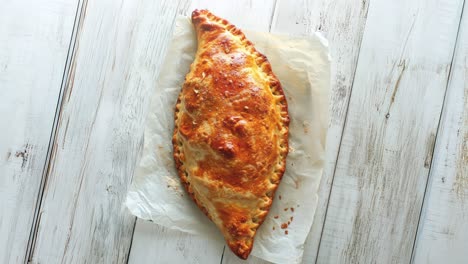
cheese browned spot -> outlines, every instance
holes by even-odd
[[[271,66],[266,57],[257,51],[240,30],[225,20],[218,17],[206,10],[195,10],[192,14],[192,21],[197,32],[198,50],[177,101],[175,112],[175,128],[173,137],[174,157],[179,175],[188,193],[200,208],[216,225],[220,229],[232,251],[242,259],[246,259],[252,250],[254,238],[258,228],[263,222],[270,208],[274,195],[285,169],[285,161],[288,151],[288,130],[289,120],[286,99],[279,81],[272,71]]]

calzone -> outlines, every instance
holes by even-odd
[[[286,99],[279,81],[266,57],[257,51],[253,45],[237,27],[205,10],[195,10],[192,14],[192,20],[197,34],[198,46],[195,58],[186,77],[175,107],[175,127],[173,137],[174,158],[179,176],[188,193],[197,205],[220,230],[231,250],[240,258],[246,259],[252,250],[255,234],[267,215],[272,203],[274,195],[285,170],[285,163],[288,150],[288,131],[289,119]]]

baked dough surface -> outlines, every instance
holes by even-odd
[[[285,163],[288,150],[288,131],[289,119],[286,99],[279,81],[272,71],[271,66],[266,57],[255,49],[252,43],[246,39],[243,33],[232,24],[206,10],[195,10],[192,14],[192,21],[197,32],[198,48],[196,56],[187,75],[176,105],[175,114],[175,128],[173,136],[174,157],[179,175],[188,192],[197,205],[216,225],[221,231],[232,251],[242,259],[246,259],[252,250],[254,237],[257,230],[264,220],[272,203],[274,194],[285,170]]]

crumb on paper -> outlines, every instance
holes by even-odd
[[[291,223],[293,220],[293,216],[291,216],[290,219]]]
[[[283,199],[282,198],[281,194],[280,196],[279,194],[279,200]]]
[[[292,207],[289,209],[293,212],[294,212],[294,208]]]
[[[177,180],[172,179],[168,176],[165,177],[166,183],[166,185],[168,189],[172,189],[176,195],[179,195],[183,197],[183,191],[179,188],[180,186],[180,182],[175,181]]]
[[[278,219],[278,217],[280,216],[276,215],[275,214],[274,219]]]
[[[308,134],[309,130],[309,125],[310,127],[309,123],[310,122],[304,121],[303,122],[303,129],[305,134]]]
[[[286,223],[282,223],[281,225],[281,229],[286,229],[288,226],[288,224]]]
[[[285,208],[284,211],[286,211],[290,208]]]
[[[288,230],[285,230],[285,235],[288,235]]]
[[[275,227],[273,225],[272,230],[275,230]]]

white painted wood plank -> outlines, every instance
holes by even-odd
[[[229,21],[242,29],[246,29],[260,31],[269,31],[274,11],[276,0],[249,0],[227,1],[194,0],[192,0],[190,8],[186,11],[187,16],[195,9],[207,9],[211,11],[216,15],[228,20]]]
[[[370,5],[349,108],[321,242],[318,259],[318,263],[408,263],[410,259],[431,160],[435,137],[443,102],[463,0],[445,0],[415,1],[397,0],[393,1],[373,0]]]
[[[154,86],[177,10],[177,1],[152,1],[148,0],[130,1],[101,0],[85,2],[78,31],[77,42],[59,118],[58,133],[54,144],[41,207],[38,229],[32,255],[32,263],[126,263],[128,255],[135,219],[126,209],[123,203],[132,176],[141,139],[144,118],[150,92]]]
[[[464,10],[449,82],[442,118],[439,129],[430,176],[430,180],[424,203],[424,208],[420,223],[414,256],[414,263],[468,263],[467,247],[468,243],[468,5],[465,1]]]
[[[20,263],[25,261],[29,237],[35,213],[36,202],[40,188],[51,133],[65,65],[78,1],[34,1],[20,0],[18,1],[2,1],[0,5],[0,139],[0,263]]]
[[[207,243],[206,239],[202,236],[196,236],[164,228],[153,223],[139,220],[136,225],[134,238],[128,263],[148,263],[161,264],[165,263],[169,264],[178,263],[198,263],[202,264],[209,263],[219,263],[224,248],[224,244],[214,243]]]
[[[239,258],[230,250],[228,246],[226,246],[223,256],[221,264],[266,264],[273,263],[256,257],[252,255],[251,254],[247,260],[243,260]]]
[[[331,70],[332,74],[330,112],[330,121],[327,139],[327,154],[326,161],[319,191],[319,201],[315,215],[314,222],[305,247],[303,263],[313,263],[316,259],[327,207],[335,167],[344,124],[360,46],[364,30],[368,6],[368,1],[356,0],[340,0],[336,1],[320,0],[296,0],[292,1],[278,0],[271,28],[272,32],[299,35],[310,35],[317,31],[321,32],[329,41],[329,47],[332,58]]]
[[[160,263],[172,261],[172,263],[219,263],[222,258],[224,263],[237,263],[238,259],[234,254],[230,253],[230,249],[223,244],[204,238],[201,236],[197,237],[184,233],[174,232],[162,227],[144,227],[149,224],[141,220],[137,220],[132,246],[131,255],[129,260],[129,264]],[[195,1],[187,2],[180,4],[179,13],[189,17],[194,9],[208,9],[217,15],[229,20],[237,26],[243,29],[247,29],[263,31],[268,31],[272,17],[275,2],[271,0],[253,1],[248,0],[236,1],[220,1],[196,0]],[[155,251],[153,256],[157,256],[162,262],[156,261],[154,257],[149,257],[141,253],[148,250],[149,246]],[[252,256],[245,263],[266,263]],[[183,251],[179,250],[180,246],[185,249]],[[195,239],[197,244],[193,245]],[[225,248],[223,257],[223,248]]]

